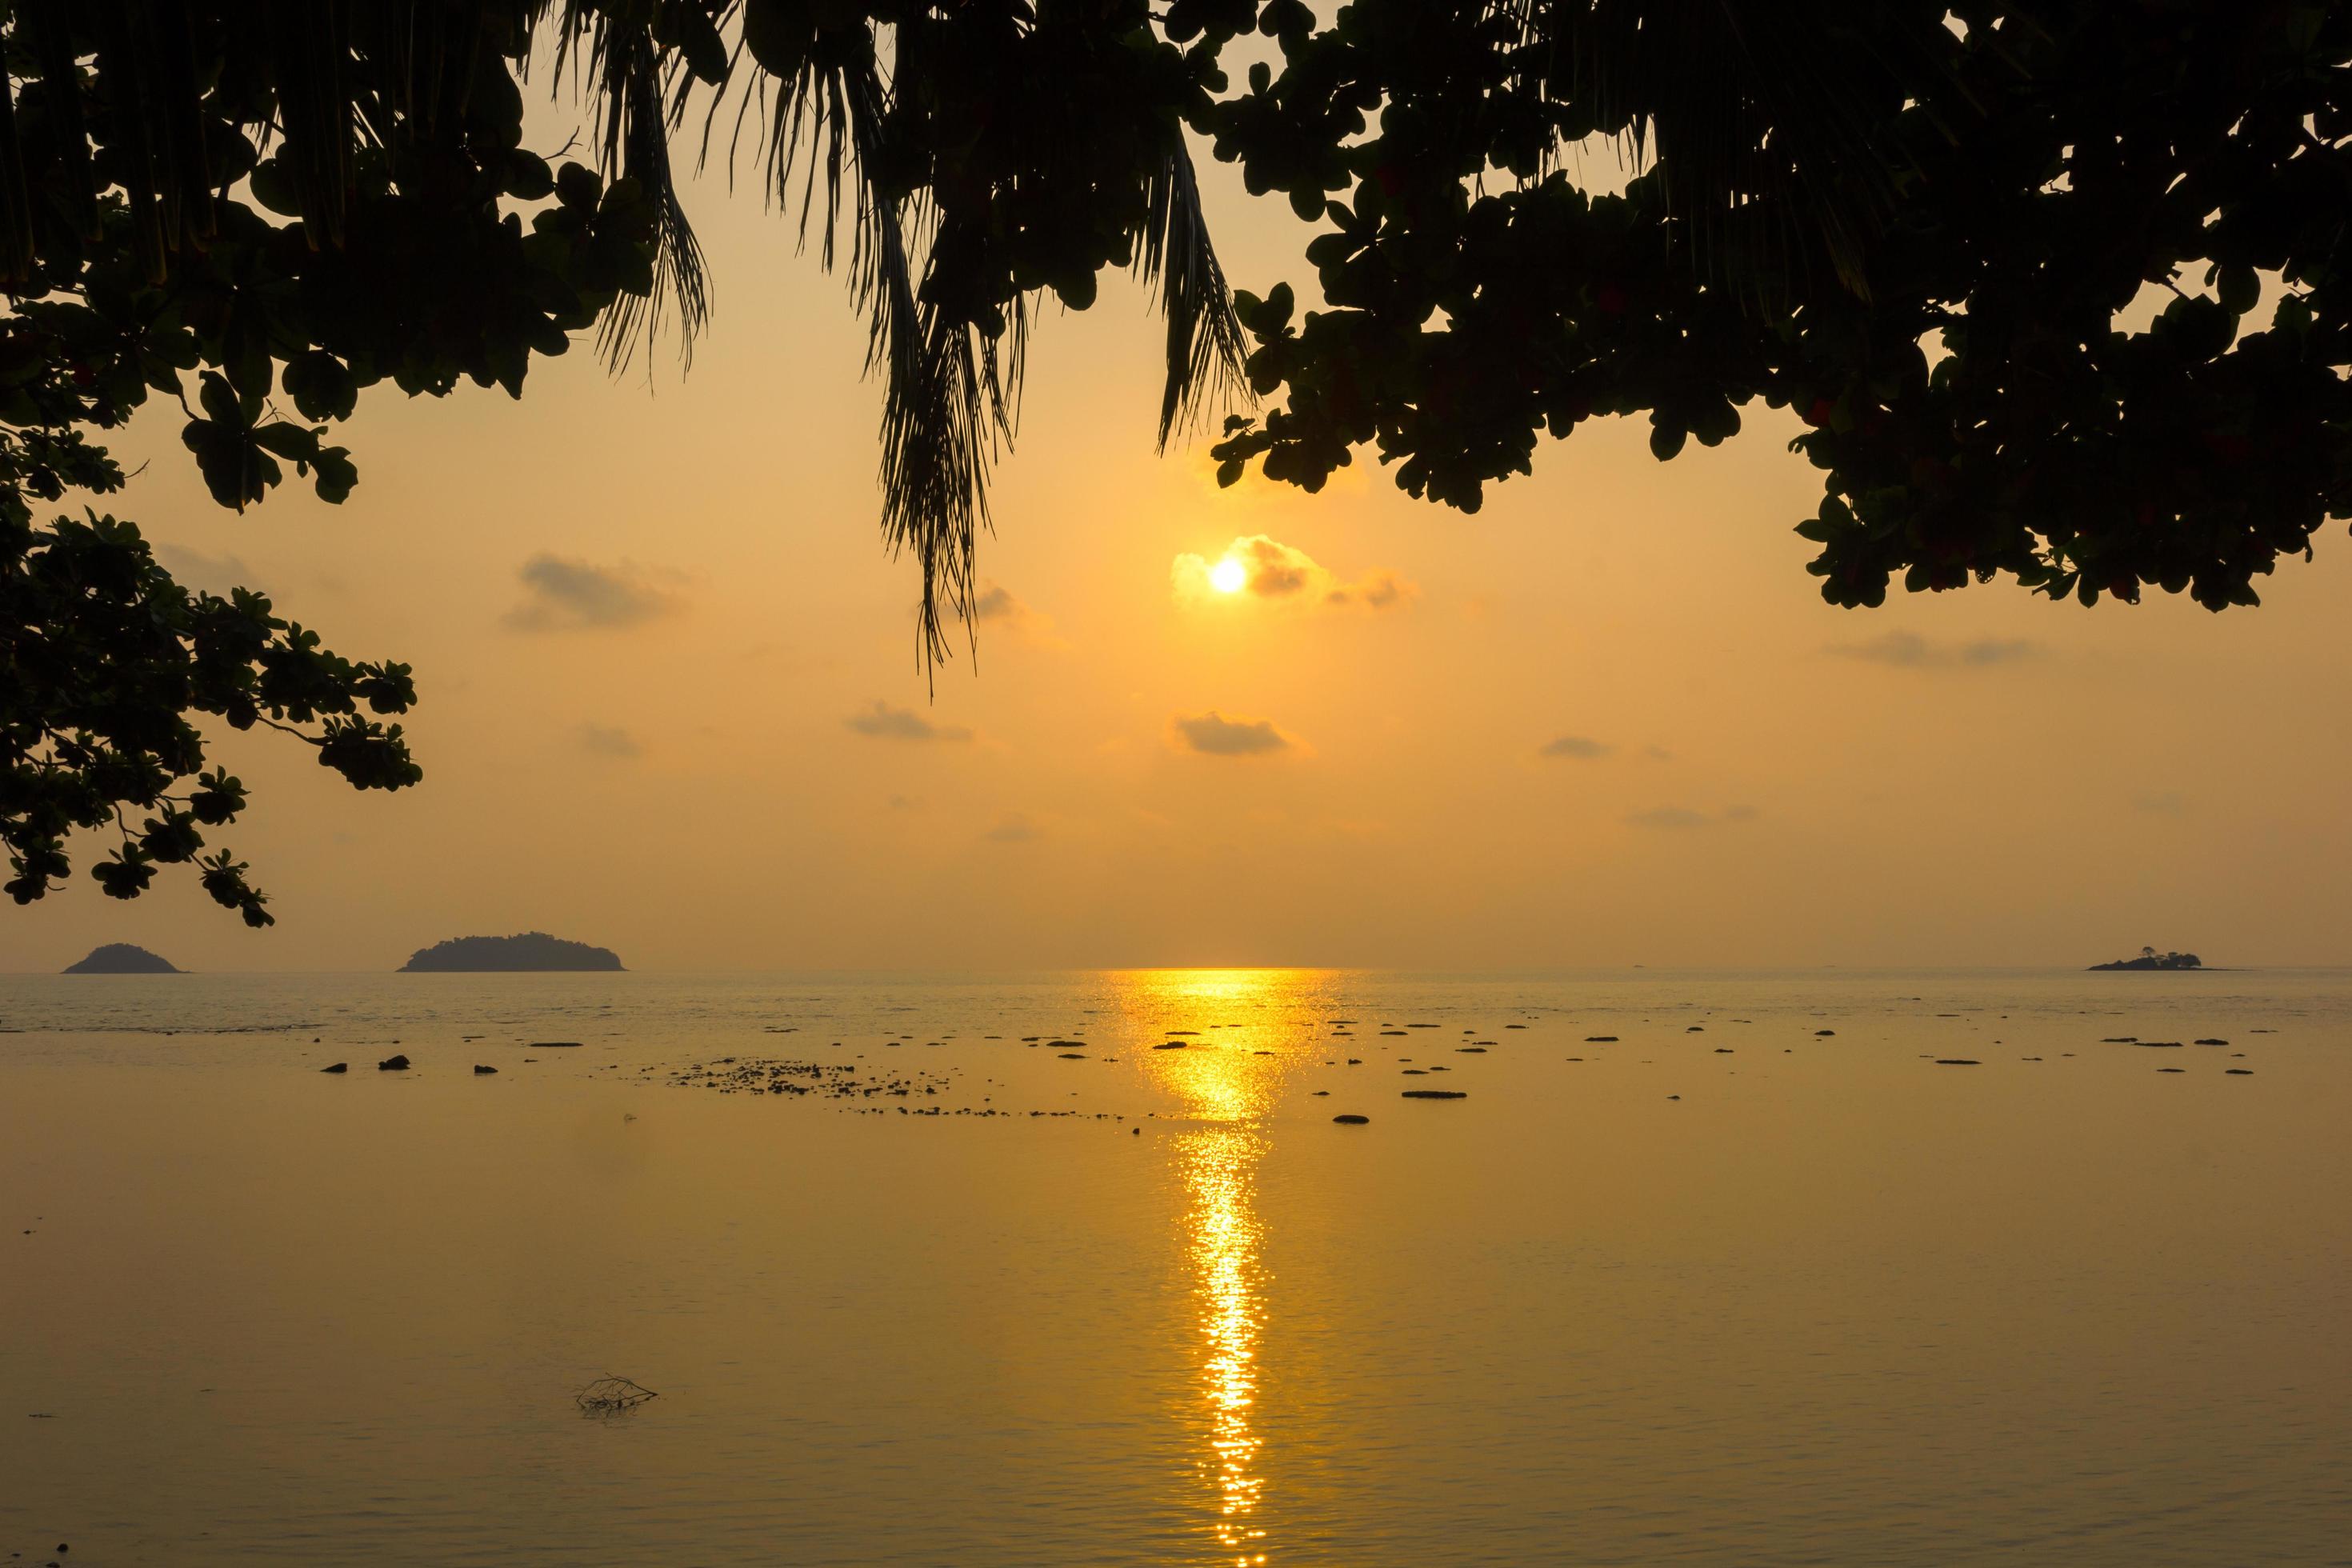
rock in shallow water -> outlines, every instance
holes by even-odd
[[[404,1055],[395,1055],[378,1063],[379,1070],[406,1070],[410,1066],[410,1059]]]
[[[1456,1100],[1466,1098],[1466,1091],[1438,1089],[1408,1089],[1402,1092],[1402,1098],[1433,1100]]]
[[[495,1075],[499,1070],[495,1066],[477,1064],[473,1068],[473,1073],[478,1076]]]
[[[1359,1114],[1347,1113],[1335,1116],[1332,1120],[1336,1124],[1351,1125],[1363,1125],[1369,1123],[1370,1117]]]
[[[341,1074],[348,1072],[348,1064],[343,1062],[338,1062],[319,1069],[323,1073],[333,1074]]]

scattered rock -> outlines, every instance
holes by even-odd
[[[475,1064],[472,1070],[476,1076],[495,1075],[499,1070],[496,1067],[480,1064]]]
[[[2252,1069],[2237,1068],[2224,1069],[2226,1076],[2252,1076]]]
[[[1178,1040],[1154,1045],[1151,1048],[1155,1050],[1173,1050],[1188,1048],[1188,1042]]]
[[[1462,1054],[1486,1054],[1486,1047],[1475,1045],[1457,1047],[1457,1051]]]
[[[1466,1091],[1438,1089],[1407,1089],[1402,1092],[1402,1098],[1433,1100],[1456,1100],[1466,1098]]]
[[[1586,1043],[1615,1043],[1619,1040],[1617,1036],[1597,1036],[1586,1037]]]
[[[1981,1065],[1980,1060],[1974,1058],[1936,1058],[1936,1065]]]
[[[1349,1125],[1364,1125],[1369,1123],[1370,1118],[1364,1115],[1349,1113],[1335,1116],[1332,1120],[1336,1124]]]
[[[2144,1048],[2181,1048],[2182,1042],[2176,1040],[2171,1041],[2137,1041],[2131,1042]]]
[[[1057,1054],[1058,1059],[1085,1059],[1085,1053],[1079,1052],[1062,1052]]]
[[[1830,1037],[1835,1036],[1835,1031],[1832,1029],[1819,1029],[1814,1032],[1817,1037]]]
[[[406,1070],[412,1064],[404,1055],[396,1055],[378,1062],[379,1070]]]
[[[2161,1068],[2157,1070],[2160,1073],[2168,1073],[2175,1074],[2185,1073],[2186,1069],[2179,1068]]]
[[[2225,1047],[2231,1043],[2228,1039],[2216,1037],[2197,1038],[2193,1043],[2199,1046]]]
[[[528,1043],[528,1048],[581,1048],[582,1043],[578,1041],[534,1041]]]
[[[338,1062],[319,1069],[323,1073],[333,1074],[341,1074],[349,1072],[348,1063],[342,1062]]]

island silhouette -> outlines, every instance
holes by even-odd
[[[447,940],[415,952],[398,973],[454,973],[622,971],[625,967],[613,951],[533,931],[505,936],[468,936]]]
[[[129,943],[107,943],[97,947],[82,960],[64,969],[61,973],[71,974],[184,973],[167,960],[145,949]]]
[[[2201,961],[2196,954],[2173,952],[2159,953],[2151,947],[2144,947],[2139,957],[2091,965],[2091,971],[2179,971],[2195,970],[2201,967]]]

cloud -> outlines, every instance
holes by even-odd
[[[504,622],[512,629],[533,632],[620,628],[637,625],[668,615],[682,607],[682,599],[664,583],[675,574],[656,573],[629,562],[608,567],[541,552],[526,562],[517,574],[525,586],[525,599],[508,613]]]
[[[1326,591],[1325,602],[1336,606],[1358,605],[1376,611],[1394,608],[1419,595],[1418,587],[1391,571],[1378,569],[1368,574],[1355,584],[1339,584]]]
[[[1857,643],[1832,645],[1827,651],[1837,656],[1900,668],[1985,668],[2014,663],[2038,657],[2042,650],[2038,644],[2023,639],[1980,638],[1948,646],[1939,645],[1909,631],[1891,630]]]
[[[2184,814],[2188,804],[2185,796],[2177,792],[2155,792],[2136,795],[2131,803],[2134,810],[2147,814],[2177,816]]]
[[[992,623],[1013,632],[1027,641],[1042,647],[1067,650],[1071,645],[1055,632],[1054,619],[1016,596],[1000,584],[987,583],[971,604],[971,618],[974,623]]]
[[[1612,745],[1587,737],[1576,735],[1561,735],[1541,746],[1538,753],[1540,757],[1557,759],[1595,760],[1609,755],[1615,750]]]
[[[236,553],[214,554],[176,544],[158,542],[152,547],[157,561],[185,586],[226,597],[233,587],[242,586],[260,593],[253,568]]]
[[[643,748],[639,742],[625,729],[584,721],[576,731],[577,739],[583,749],[593,754],[615,758],[633,758],[642,755]]]
[[[1733,805],[1717,814],[1710,814],[1681,806],[1663,806],[1630,814],[1625,820],[1630,826],[1667,831],[1684,831],[1706,827],[1717,823],[1744,823],[1756,820],[1759,814],[1753,805]]]
[[[1008,815],[982,836],[985,840],[992,843],[1012,844],[1034,841],[1040,837],[1037,828],[1023,814],[1013,813]]]
[[[1296,742],[1267,720],[1231,720],[1213,710],[1195,717],[1178,716],[1171,721],[1174,736],[1187,748],[1200,753],[1215,756],[1243,756],[1264,755],[1292,749]]]
[[[1187,605],[1244,598],[1379,612],[1401,607],[1419,596],[1419,587],[1394,571],[1375,568],[1355,582],[1343,581],[1304,552],[1264,534],[1235,538],[1215,560],[1195,553],[1178,554],[1171,566],[1171,589],[1178,602]],[[1213,575],[1228,563],[1237,563],[1243,574],[1237,590],[1220,592]]]
[[[844,721],[846,727],[854,732],[876,738],[908,741],[970,742],[975,735],[968,727],[937,724],[913,710],[893,708],[877,699],[869,710],[853,714]]]
[[[886,803],[888,809],[895,811],[913,811],[921,809],[923,804],[920,798],[894,794],[888,796]]]

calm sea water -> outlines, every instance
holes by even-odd
[[[676,1564],[2352,1563],[2352,973],[1621,974],[1490,977],[1185,971],[1030,976],[0,976],[0,1550],[76,1563]],[[572,1391],[612,1373],[659,1394],[617,1419],[584,1417]]]

